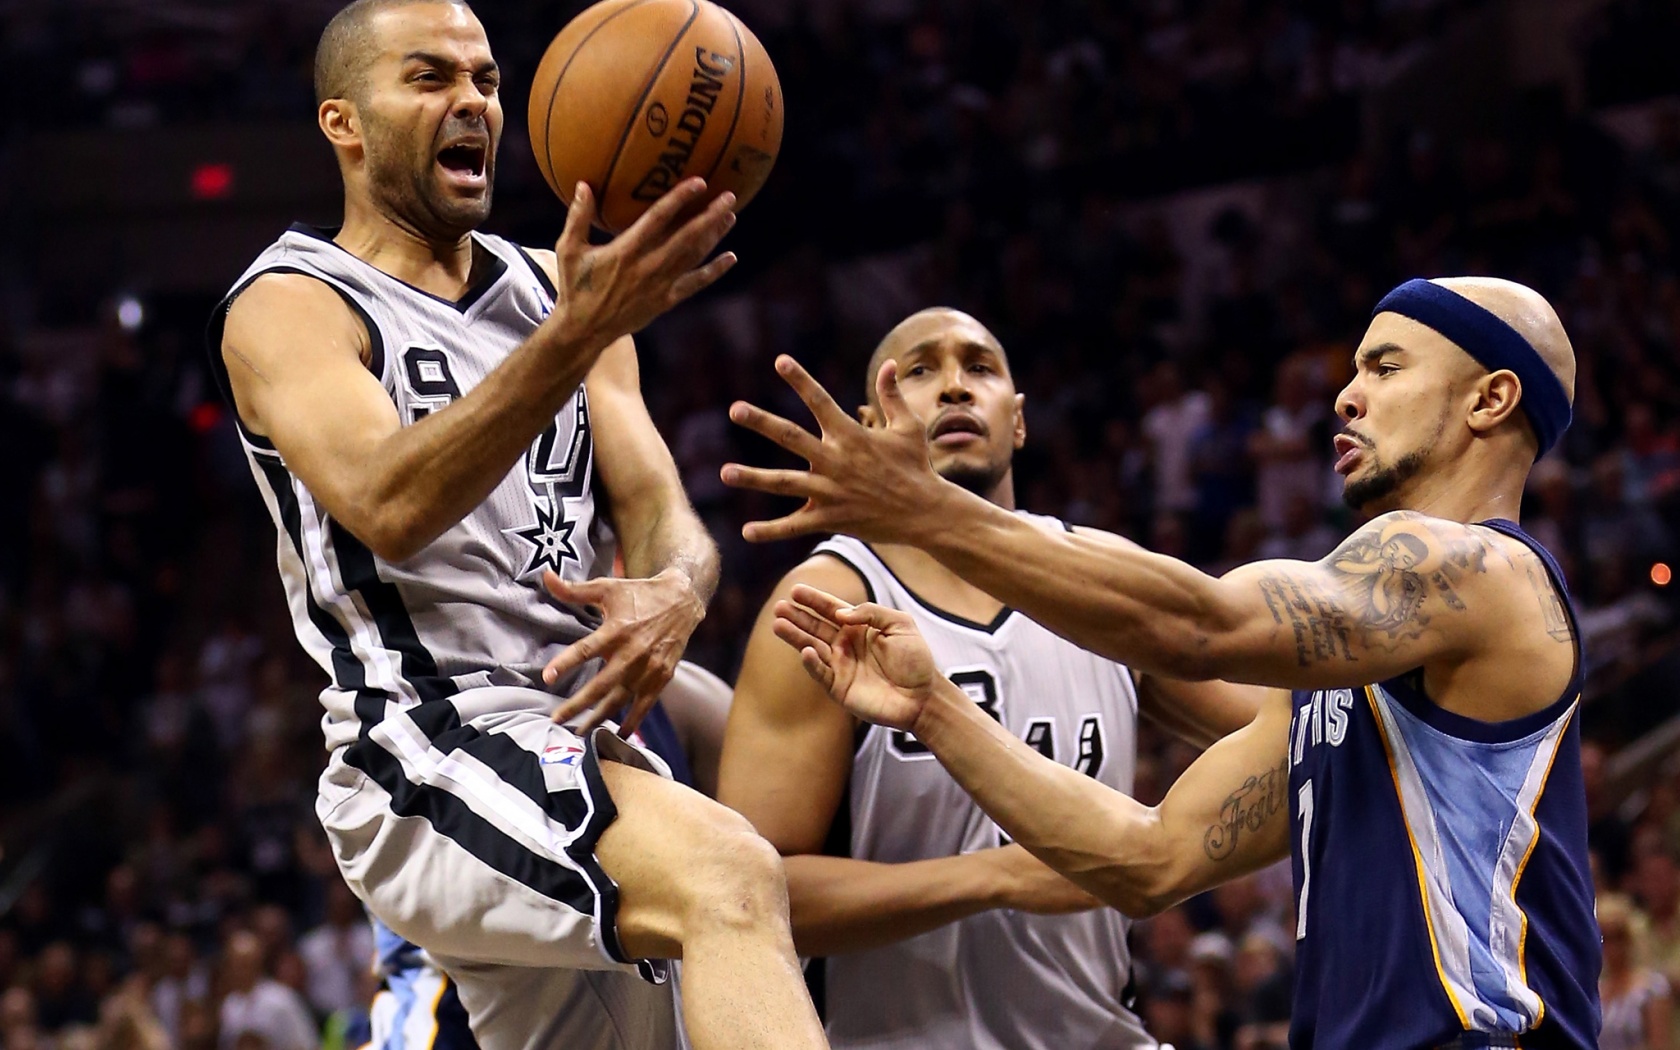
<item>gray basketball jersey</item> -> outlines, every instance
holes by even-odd
[[[378,557],[322,508],[269,441],[240,427],[242,443],[260,491],[277,526],[279,566],[300,641],[333,680],[323,695],[328,749],[354,741],[362,721],[391,704],[405,706],[481,685],[536,685],[546,661],[594,627],[583,611],[556,604],[540,586],[543,569],[577,580],[610,572],[614,540],[594,494],[591,428],[586,394],[581,387],[481,504],[413,557],[395,564]],[[449,302],[400,281],[336,245],[325,232],[296,224],[260,255],[218,307],[210,329],[211,359],[225,393],[228,387],[219,345],[227,311],[239,294],[264,273],[295,273],[316,278],[335,290],[365,325],[372,348],[371,371],[389,394],[405,427],[467,394],[535,330],[553,307],[550,279],[526,252],[501,238],[474,233],[475,244],[491,259],[484,279],[460,302]]]
[[[887,947],[829,957],[824,966],[830,1044],[838,1048],[932,1048],[936,1050],[1128,1050],[1157,1046],[1123,1002],[1130,979],[1127,919],[1109,908],[1072,916],[1041,916],[1004,910],[985,912]],[[866,544],[849,537],[833,537],[815,548],[848,564],[862,577],[874,602],[910,613],[942,671],[1011,732],[1052,759],[1074,767],[1119,791],[1131,792],[1135,770],[1137,698],[1129,668],[1084,651],[1007,607],[989,624],[974,623],[928,604],[907,587]],[[849,794],[850,847],[853,858],[892,864],[960,854],[1005,844],[1008,840],[911,733],[871,726],[854,752]],[[1050,530],[1064,527],[1055,519],[1026,515]]]

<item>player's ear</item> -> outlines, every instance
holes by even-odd
[[[1024,447],[1027,435],[1024,411],[1025,393],[1017,393],[1014,397],[1013,447],[1018,450]]]
[[[857,410],[857,414],[860,421],[865,427],[875,427],[881,425],[881,416],[871,405],[861,405]]]
[[[359,146],[361,138],[360,121],[353,102],[346,99],[327,99],[321,103],[318,109],[318,125],[333,147],[348,149]]]
[[[1520,381],[1511,371],[1502,369],[1480,377],[1476,385],[1468,422],[1473,432],[1480,434],[1488,433],[1506,420],[1517,410],[1521,395]]]

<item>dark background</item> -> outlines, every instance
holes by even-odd
[[[640,337],[647,398],[724,553],[724,583],[689,655],[728,677],[768,587],[806,548],[741,544],[738,525],[778,508],[718,484],[721,462],[771,458],[722,415],[738,396],[795,412],[768,363],[791,352],[833,389],[861,399],[868,349],[903,314],[936,302],[969,309],[1000,334],[1028,400],[1029,445],[1016,464],[1024,506],[1115,531],[1217,571],[1260,556],[1319,557],[1349,526],[1327,466],[1329,408],[1374,301],[1408,276],[1485,272],[1532,283],[1556,303],[1580,357],[1574,429],[1533,474],[1523,522],[1562,559],[1581,611],[1590,672],[1583,718],[1601,888],[1632,895],[1650,966],[1680,979],[1680,785],[1671,762],[1680,684],[1670,572],[1680,520],[1680,97],[1680,10],[1659,0],[1177,0],[1025,4],[984,0],[752,1],[735,6],[777,62],[790,118],[775,175],[730,239],[743,263],[724,283]],[[297,649],[273,566],[273,533],[207,372],[201,334],[211,305],[289,220],[337,222],[337,173],[314,124],[308,65],[331,1],[16,0],[0,6],[0,55],[15,90],[0,120],[0,940],[2,1050],[132,1044],[261,1048],[224,995],[250,985],[223,948],[241,930],[260,937],[264,989],[338,1043],[369,993],[361,928],[309,809],[322,756],[314,695],[324,679]],[[1288,874],[1273,871],[1144,924],[1136,938],[1149,1016],[1180,1047],[1260,1047],[1288,1007]],[[506,73],[507,126],[492,230],[546,247],[563,214],[536,174],[522,125],[527,77],[551,36],[582,4],[485,0],[478,9]],[[1156,798],[1193,755],[1146,731],[1137,794]]]

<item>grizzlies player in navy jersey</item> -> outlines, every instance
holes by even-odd
[[[1080,645],[1148,671],[1273,685],[1254,723],[1205,751],[1157,807],[1145,807],[1023,747],[942,674],[906,614],[801,588],[777,608],[776,630],[830,694],[858,717],[912,731],[1006,832],[1056,870],[1130,914],[1145,914],[1292,853],[1297,901],[1297,977],[1290,1038],[1294,1050],[1412,1050],[1437,1047],[1593,1048],[1598,1040],[1600,947],[1593,916],[1577,720],[1582,659],[1571,604],[1555,562],[1515,521],[1528,470],[1568,426],[1575,358],[1553,309],[1532,289],[1488,277],[1406,282],[1379,302],[1336,406],[1345,426],[1335,441],[1346,502],[1373,517],[1321,562],[1259,561],[1214,579],[1179,561],[1078,534],[1051,535],[940,478],[929,468],[926,433],[904,403],[892,361],[876,380],[888,427],[859,427],[789,358],[777,365],[819,420],[821,436],[743,404],[731,416],[810,462],[809,472],[724,467],[725,481],[807,500],[792,516],[745,527],[752,540],[830,530],[919,547],[956,573]]]
[[[592,195],[580,185],[554,252],[530,251],[475,230],[488,216],[503,118],[499,71],[478,19],[456,0],[356,0],[328,22],[315,58],[319,126],[336,154],[344,186],[344,224],[334,231],[293,227],[259,256],[214,315],[211,360],[237,411],[243,446],[277,528],[277,557],[300,641],[332,679],[322,696],[329,758],[316,805],[344,879],[384,923],[431,954],[453,978],[479,1042],[489,1049],[561,1046],[666,1050],[675,1014],[660,960],[687,960],[689,1033],[699,1048],[814,1047],[824,1043],[790,942],[781,862],[741,817],[671,780],[662,761],[599,724],[623,707],[627,735],[668,680],[716,585],[717,550],[689,505],[671,457],[643,405],[631,332],[723,275],[734,257],[707,258],[733,223],[731,194],[683,219],[705,190],[699,179],[684,181],[609,245],[588,245]],[[615,546],[622,546],[628,577],[607,579]]]
[[[1169,682],[1081,650],[971,585],[918,550],[835,536],[783,579],[761,612],[744,658],[728,729],[720,800],[742,812],[786,857],[794,936],[800,953],[826,957],[819,970],[831,1046],[939,1050],[1139,1050],[1157,1045],[1130,1008],[1129,922],[1001,836],[997,828],[909,734],[868,727],[832,703],[773,632],[775,602],[800,585],[819,587],[853,602],[872,601],[910,613],[942,669],[983,701],[993,718],[1036,749],[1118,791],[1132,791],[1139,714],[1180,731],[1199,748],[1249,723],[1256,709],[1254,691],[1221,683]],[[882,339],[866,375],[890,357],[900,368],[904,400],[927,428],[933,467],[942,476],[1004,508],[1015,509],[1014,456],[1028,436],[1025,396],[1017,392],[1004,347],[980,321],[960,311],[934,307],[909,316]],[[880,424],[873,382],[859,418]],[[1062,521],[1016,511],[1045,529],[1062,532]]]

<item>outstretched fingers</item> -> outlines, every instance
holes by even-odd
[[[746,402],[737,400],[728,410],[731,421],[769,440],[787,451],[808,461],[813,461],[821,451],[822,445],[820,439],[798,424],[792,421]]]
[[[777,519],[745,523],[742,528],[742,537],[749,542],[758,543],[774,542],[832,530],[826,527],[818,512],[808,504],[797,511]]]
[[[680,216],[704,195],[706,187],[704,180],[696,176],[684,179],[661,196],[615,240],[625,251],[640,251],[652,248],[669,238],[671,228]]]
[[[850,427],[861,429],[861,424],[854,420],[838,405],[830,394],[791,356],[784,354],[777,357],[775,364],[776,370],[801,399],[813,415],[825,435]]]
[[[920,430],[921,424],[903,397],[898,381],[898,366],[896,361],[890,358],[883,362],[877,374],[875,386],[878,400],[881,406],[884,420],[888,427],[895,429],[910,428]]]
[[[830,593],[805,584],[796,584],[790,595],[792,605],[806,610],[814,617],[835,626],[837,634],[838,626],[843,622],[839,616],[853,606]]]

